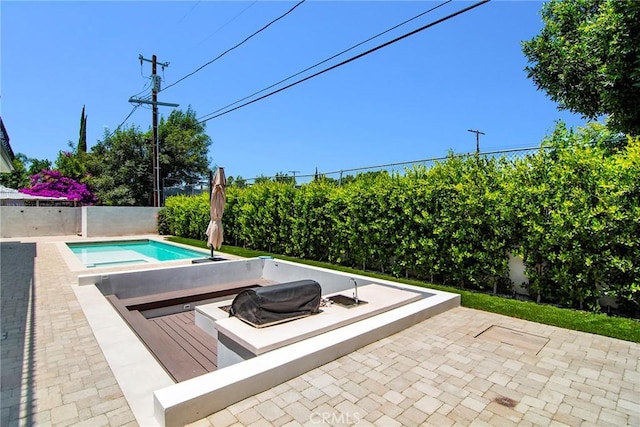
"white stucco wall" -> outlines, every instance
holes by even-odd
[[[14,206],[0,206],[0,237],[6,238],[67,235],[74,235],[80,232],[80,208],[74,207],[36,207]]]
[[[86,206],[82,208],[82,237],[91,237],[116,236],[144,234],[157,234],[157,215],[160,208],[156,207],[120,207],[98,206]]]
[[[14,206],[0,206],[0,237],[4,238],[23,237],[78,235],[85,237],[103,237],[144,234],[157,234],[157,214],[160,208],[154,207],[106,207],[100,206],[78,207],[36,207]]]

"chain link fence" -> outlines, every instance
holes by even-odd
[[[209,187],[207,182],[200,182],[196,184],[187,185],[183,186],[176,186],[164,187],[162,190],[163,201],[162,206],[164,206],[164,202],[166,199],[168,197],[180,195],[188,195],[193,196],[209,192]]]
[[[401,162],[330,171],[320,171],[310,174],[278,174],[274,176],[263,176],[251,178],[242,178],[242,184],[232,179],[228,180],[237,184],[246,185],[251,185],[257,182],[268,180],[295,182],[296,185],[308,183],[319,177],[329,178],[341,183],[348,177],[370,172],[376,172],[385,171],[389,173],[404,174],[407,169],[411,169],[415,166],[422,166],[429,168],[438,162],[442,162],[448,160],[449,156]],[[485,158],[489,157],[504,158],[509,161],[513,161],[524,158],[525,156],[534,154],[540,150],[540,147],[523,148],[484,152],[478,153],[478,156]],[[164,198],[177,195],[197,195],[209,191],[208,183],[201,182],[197,184],[184,186],[164,187],[163,192]],[[463,157],[474,156],[476,153],[468,153],[464,154],[454,154],[453,157]]]
[[[374,172],[385,171],[389,173],[404,174],[407,169],[411,169],[415,166],[422,166],[429,168],[436,164],[436,162],[442,162],[447,160],[449,156],[410,161],[346,169],[334,171],[319,171],[312,174],[297,174],[293,175],[283,174],[267,177],[263,176],[254,178],[243,179],[247,185],[264,180],[278,180],[295,181],[296,185],[304,184],[310,182],[319,177],[330,178],[340,183],[347,177],[369,172]],[[485,158],[489,157],[504,158],[509,161],[514,161],[536,153],[540,150],[540,147],[523,148],[495,151],[482,152],[477,155]],[[463,157],[474,156],[476,153],[468,153],[464,154],[454,154],[453,157]]]

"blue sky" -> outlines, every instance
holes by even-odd
[[[475,151],[475,136],[467,129],[478,129],[485,133],[480,139],[481,151],[537,146],[560,119],[575,127],[585,124],[579,116],[561,111],[526,76],[520,43],[537,35],[542,26],[539,12],[542,2],[494,1],[265,99],[205,123],[213,143],[208,154],[213,164],[225,167],[227,175],[249,177],[295,171],[298,175],[329,171],[445,156],[449,150],[459,153]],[[4,0],[1,4],[1,113],[14,151],[33,157],[54,160],[60,150],[68,150],[68,140],[77,143],[81,108],[85,104],[88,117],[87,139],[90,148],[107,130],[114,130],[133,109],[128,100],[147,85],[151,67],[147,61],[141,66],[138,55],[171,63],[161,74],[164,88],[200,67],[294,6],[296,2],[274,1],[216,1],[36,2]],[[308,0],[280,21],[199,72],[159,94],[160,101],[180,104],[180,110],[192,106],[198,118],[262,89],[441,3],[429,1],[330,1]],[[475,2],[454,1],[314,70],[318,71],[470,5]],[[151,124],[151,109],[139,107],[125,123],[147,131]],[[167,116],[171,109],[160,106],[161,115]]]

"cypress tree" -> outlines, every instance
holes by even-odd
[[[86,153],[87,149],[86,132],[86,125],[87,117],[85,114],[85,106],[83,105],[81,116],[79,137],[78,148],[78,152]]]

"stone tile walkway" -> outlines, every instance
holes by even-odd
[[[19,426],[41,425],[64,426],[76,425],[95,426],[106,425],[117,426],[138,425],[96,341],[71,288],[78,276],[69,272],[56,247],[49,242],[19,243],[2,242],[0,247],[1,273],[2,333],[7,332],[7,338],[1,342],[2,372],[2,426]],[[12,373],[5,378],[7,370]]]
[[[457,308],[421,323],[400,333],[372,344],[265,392],[244,400],[191,425],[196,426],[325,425],[432,426],[533,426],[640,425],[640,345],[594,335],[576,332],[464,308]],[[133,426],[138,425],[96,341],[71,288],[78,277],[69,271],[51,239],[41,238],[22,242],[4,240],[0,245],[1,357],[2,389],[1,426],[23,426],[38,425]],[[481,333],[494,324],[547,339],[543,349],[536,353],[529,348],[501,343]]]
[[[436,426],[564,426],[604,425],[640,426],[640,345],[594,335],[576,332],[464,308],[457,308],[423,322],[398,334],[377,342],[263,393],[249,398],[192,425],[224,427],[230,425],[319,425]],[[538,354],[476,336],[493,325],[499,325],[550,339]],[[503,406],[509,398],[515,407]]]

